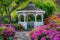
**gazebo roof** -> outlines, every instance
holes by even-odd
[[[40,10],[42,9],[40,9],[36,7],[35,6],[33,2],[29,2],[27,6],[24,8],[20,10]],[[42,11],[43,11],[44,10],[42,10]]]
[[[40,9],[36,7],[35,6],[33,2],[29,2],[27,6],[24,8],[20,10],[17,11],[20,12],[35,12],[33,11],[37,12],[35,11],[40,12],[44,12],[45,14],[45,11]]]
[[[35,7],[34,3],[30,2],[29,2],[27,6],[24,8],[20,10],[39,10]]]

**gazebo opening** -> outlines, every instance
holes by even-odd
[[[28,14],[27,17],[27,27],[28,29],[26,30],[30,30],[34,28],[34,24],[35,18],[33,14]]]
[[[20,21],[23,22],[24,22],[24,16],[22,14],[20,17]]]
[[[28,14],[27,17],[27,22],[34,22],[35,20],[35,18],[33,14]]]
[[[42,16],[41,15],[37,15],[36,20],[37,18],[37,22],[41,22],[42,20]]]

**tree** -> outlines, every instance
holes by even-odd
[[[60,0],[53,0],[59,5],[60,5]]]
[[[6,13],[6,15],[2,17],[0,17],[0,23],[1,23],[3,18],[5,18],[9,16],[10,17],[11,12],[12,12],[20,6],[20,4],[21,4],[26,1],[28,0],[0,0],[0,5],[2,8],[0,8],[0,9],[4,8],[3,9],[2,12],[4,10]],[[1,11],[0,13],[1,15]]]

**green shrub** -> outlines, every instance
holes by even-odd
[[[11,22],[12,23],[17,23],[17,20],[12,19]]]
[[[60,28],[57,28],[58,31],[60,31]]]
[[[3,23],[9,23],[9,19],[8,18],[4,18],[3,21]]]
[[[11,18],[11,23],[17,23],[18,17],[17,12],[16,14],[16,10],[15,10],[10,14]]]
[[[21,30],[19,31],[24,30],[25,30],[23,26],[20,24],[14,24],[14,26],[16,30]]]
[[[46,3],[45,5],[44,3],[42,10],[43,8],[46,12],[44,16],[46,18],[51,15],[55,13],[54,12],[56,9],[54,5],[54,3]]]
[[[56,9],[56,7],[55,3],[51,0],[34,0],[36,1],[32,1],[37,5],[35,6],[46,11],[44,15],[45,19],[46,18],[54,13]]]

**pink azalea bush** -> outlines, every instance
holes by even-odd
[[[60,27],[52,22],[53,23],[50,23],[46,25],[42,26],[40,26],[36,27],[40,29],[41,30],[36,31],[32,33],[31,32],[31,36],[32,40],[60,40]],[[59,30],[58,31],[58,29],[59,29]]]
[[[14,36],[15,30],[14,26],[11,24],[0,24],[0,27],[4,27],[6,29],[3,30],[3,34],[2,34],[4,39],[8,38],[6,37]]]

